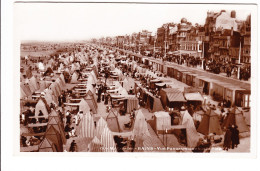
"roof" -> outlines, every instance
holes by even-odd
[[[182,92],[178,91],[174,92],[171,92],[167,93],[167,97],[170,103],[171,102],[185,102],[186,101],[184,97]]]
[[[170,117],[169,113],[168,112],[164,112],[163,111],[159,112],[155,112],[155,117],[157,118],[162,117],[160,118]]]
[[[185,93],[184,95],[186,99],[186,100],[193,101],[203,101],[204,99],[203,98],[199,92],[195,93]]]
[[[175,88],[166,88],[161,90],[167,93],[182,92]]]

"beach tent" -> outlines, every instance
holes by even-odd
[[[94,114],[98,113],[97,112],[97,108],[95,104],[95,102],[93,96],[87,95],[85,98],[86,101],[88,105]]]
[[[221,126],[220,126],[218,114],[217,115],[213,109],[209,109],[203,116],[202,120],[197,130],[197,132],[201,133],[205,135],[209,135],[211,133],[216,133],[217,135],[221,135],[222,133]]]
[[[107,126],[103,129],[103,131],[101,135],[101,143],[103,147],[103,151],[106,152],[116,152],[116,147],[114,139],[111,132]]]
[[[169,107],[171,108],[176,107],[181,107],[186,101],[184,97],[182,92],[177,89],[171,88],[167,88],[165,89],[161,89],[160,93],[162,104],[164,108]]]
[[[98,77],[98,70],[96,65],[94,65],[93,64],[92,69],[94,72],[96,77]]]
[[[246,124],[249,126],[251,125],[251,119],[250,121],[251,115],[250,109],[249,109],[245,111],[243,111],[243,115],[245,119]]]
[[[135,95],[131,96],[130,95],[126,97],[125,96],[126,102],[126,113],[130,113],[133,109],[138,109],[139,106],[137,97],[133,96]]]
[[[119,123],[118,118],[119,113],[117,112],[118,111],[112,108],[109,112],[109,113],[106,118],[107,125],[109,129],[113,132],[121,132]]]
[[[162,111],[164,110],[160,99],[159,98],[154,96],[150,93],[146,93],[147,95],[147,99],[146,106],[148,107],[149,111],[153,112]]]
[[[61,136],[57,130],[55,129],[53,125],[51,125],[47,130],[45,134],[45,138],[51,141],[55,146],[57,150],[57,152],[63,152],[63,145]]]
[[[26,94],[22,88],[20,88],[20,99],[24,99],[24,98],[28,96]]]
[[[50,109],[45,99],[41,98],[40,97],[35,107],[35,116],[38,116],[39,115],[39,111],[41,110],[44,116],[48,116],[49,112],[50,114]]]
[[[32,77],[32,72],[30,68],[29,67],[26,71],[26,76],[28,79]]]
[[[124,79],[123,82],[123,88],[125,88],[128,92],[131,88],[134,89],[134,86],[135,84],[133,79],[129,77],[128,77]]]
[[[98,104],[97,106],[97,101],[96,94],[89,90],[88,90],[86,94],[86,100],[87,100],[91,99],[91,103],[93,104],[91,107],[89,101],[87,101],[92,110],[93,110],[94,107],[94,110],[97,110]]]
[[[27,97],[32,95],[32,93],[30,89],[28,84],[26,83],[22,83],[21,82],[20,87],[26,95]]]
[[[93,76],[94,82],[95,84],[97,82],[97,78],[95,72],[93,70],[89,73]]]
[[[51,103],[58,105],[56,104],[58,104],[58,100],[56,96],[54,95],[52,90],[48,89],[45,91],[44,99],[46,100],[46,101],[49,106]]]
[[[57,152],[57,150],[54,143],[48,139],[46,138],[42,139],[44,140],[39,144],[39,152]]]
[[[93,138],[85,138],[75,137],[74,139],[77,145],[77,152],[90,152],[90,145]]]
[[[57,78],[55,82],[56,84],[57,89],[58,87],[59,95],[61,94],[63,89],[62,82],[60,78]]]
[[[94,121],[92,117],[89,112],[85,113],[84,113],[82,118],[81,119],[78,129],[79,130],[78,135],[81,138],[93,138],[95,135],[95,128]]]
[[[143,136],[145,135],[150,136],[150,132],[149,132],[147,123],[144,116],[142,112],[143,111],[139,109],[135,119],[133,131],[134,136]]]
[[[55,110],[51,110],[53,111],[51,112],[48,118],[48,122],[47,129],[48,129],[52,126],[57,130],[61,137],[62,143],[65,144],[66,144],[67,140],[65,136],[64,128],[63,124],[56,111]]]
[[[120,87],[118,91],[119,93],[119,94],[124,96],[128,96],[128,93],[126,89],[122,87],[121,88]]]
[[[104,128],[107,127],[107,123],[102,117],[98,120],[96,128],[96,135],[98,139],[101,139],[101,135],[103,131]]]
[[[182,117],[182,125],[185,126],[186,130],[187,146],[191,148],[197,147],[196,146],[197,144],[199,139],[199,135],[197,131],[196,130],[193,119],[190,114],[189,114],[187,110],[186,110]]]
[[[45,90],[47,88],[48,84],[47,85],[46,81],[42,80],[39,82],[39,87],[38,91],[41,92]]]
[[[62,82],[62,86],[65,86],[66,82],[65,84],[65,79],[63,73],[62,75],[61,73],[60,78]]]
[[[59,95],[59,93],[56,87],[54,81],[50,86],[49,88],[52,92],[55,97],[58,97]]]
[[[202,96],[199,92],[196,92],[192,93],[184,93],[184,95],[185,99],[189,102],[198,102],[202,103],[204,100]]]
[[[99,139],[95,136],[91,142],[90,145],[90,152],[102,152],[102,145]]]
[[[81,99],[80,103],[79,104],[79,111],[82,111],[84,115],[85,114],[88,113],[90,110],[90,108],[87,102],[85,101],[87,100]]]
[[[75,72],[74,72],[71,79],[71,83],[77,83],[78,81],[78,74]]]
[[[88,76],[87,85],[91,85],[95,84],[95,82],[92,74],[89,74]]]
[[[33,76],[29,79],[29,83],[28,83],[30,88],[32,92],[34,92],[39,89],[39,85],[36,78]]]
[[[161,112],[156,112],[154,113],[155,117],[155,130],[157,131],[157,135],[159,131],[165,131],[167,129],[169,130],[171,126],[171,118],[168,112],[160,111]]]
[[[230,110],[230,111],[227,115],[222,125],[222,128],[226,127],[226,128],[230,127],[228,126],[237,125],[239,132],[240,133],[249,132],[249,129],[247,125],[243,116],[243,115],[242,111],[238,109],[235,107]]]

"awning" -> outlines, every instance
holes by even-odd
[[[171,102],[186,102],[186,101],[184,97],[182,92],[176,92],[174,93],[167,93],[167,97],[170,103]]]
[[[185,93],[184,95],[186,99],[186,100],[191,101],[203,101],[203,98],[200,93]]]

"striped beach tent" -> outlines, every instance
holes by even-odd
[[[78,136],[82,138],[86,137],[87,138],[93,138],[95,133],[95,128],[94,121],[92,117],[88,111],[85,115],[84,113],[82,119],[80,122],[78,130],[79,130]]]
[[[107,127],[107,123],[102,117],[98,120],[96,130],[96,134],[97,138],[101,139],[99,138],[101,138],[101,134],[102,134],[104,128]]]
[[[102,145],[99,139],[95,136],[91,142],[90,145],[90,150],[89,148],[90,152],[102,152]]]
[[[133,131],[134,136],[143,136],[145,135],[150,136],[149,129],[148,131],[148,126],[144,116],[141,110],[138,110],[138,111],[135,121]]]
[[[102,135],[101,133],[101,138],[102,150],[105,152],[116,152],[116,147],[114,139],[111,132],[107,126],[103,129]]]

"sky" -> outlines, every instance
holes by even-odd
[[[251,13],[249,5],[204,5],[198,4],[194,5],[180,4],[116,4],[108,3],[104,4],[90,3],[32,3],[14,3],[14,14],[15,36],[20,40],[56,41],[77,40],[87,40],[87,39],[121,35],[131,34],[145,29],[154,32],[165,23],[169,22],[180,23],[181,18],[185,17],[190,22],[194,25],[196,23],[203,25],[205,22],[207,11],[213,11],[218,12],[223,9],[230,13],[231,9],[236,11],[237,20],[245,20],[247,16]]]

